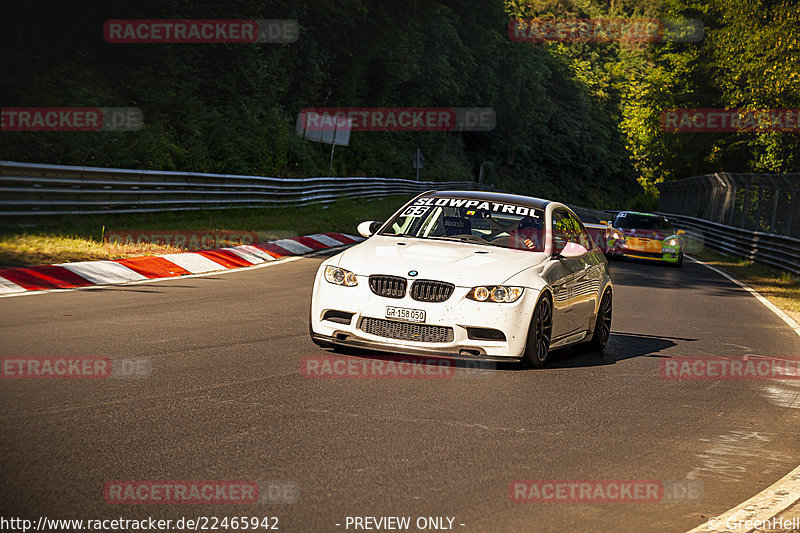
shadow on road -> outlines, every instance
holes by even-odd
[[[612,332],[607,347],[603,352],[589,351],[579,345],[552,352],[549,368],[562,368],[596,366],[613,364],[620,361],[637,357],[668,357],[658,352],[678,345],[678,343],[693,342],[698,339],[617,332]]]
[[[682,268],[675,268],[667,264],[630,259],[618,260],[610,261],[610,273],[613,283],[626,287],[644,287],[650,289],[689,290],[698,290],[710,296],[723,296],[740,297],[745,291],[724,278],[693,262],[685,261]]]
[[[697,341],[697,339],[618,332],[612,332],[608,345],[603,352],[588,351],[584,344],[551,351],[550,361],[547,367],[551,369],[610,365],[623,360],[641,356],[654,357],[669,357],[658,352],[676,346],[680,343]],[[377,352],[356,348],[341,348],[326,351],[331,354],[385,361],[412,361],[416,364],[431,366],[440,365],[442,361],[448,361],[447,365],[457,369],[474,370],[528,370],[525,366],[517,362],[499,363],[476,360],[453,359],[446,356],[419,356],[399,355]]]

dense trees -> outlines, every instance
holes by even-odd
[[[620,205],[638,194],[637,204],[650,201],[636,180],[652,193],[654,181],[719,170],[785,171],[799,168],[797,133],[679,134],[661,131],[657,122],[662,109],[672,107],[800,107],[800,73],[798,10],[793,0],[666,0],[536,0],[412,0],[404,3],[375,0],[240,1],[236,2],[123,0],[97,3],[78,12],[70,2],[28,3],[28,14],[2,17],[3,75],[0,84],[3,106],[135,106],[143,109],[145,125],[138,133],[1,133],[0,158],[55,163],[274,175],[322,175],[327,173],[328,147],[300,139],[294,132],[295,115],[305,107],[366,106],[402,106],[493,107],[498,123],[493,132],[401,133],[353,132],[350,146],[336,152],[335,171],[337,175],[412,176],[411,156],[419,146],[426,157],[425,179],[472,179],[484,161],[488,180],[503,188],[585,204]],[[706,39],[699,43],[634,43],[534,44],[514,42],[507,35],[509,17],[657,16],[702,18],[706,25]],[[300,39],[294,44],[135,45],[105,43],[102,30],[105,20],[142,18],[297,19],[301,27]]]

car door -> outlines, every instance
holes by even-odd
[[[590,251],[576,260],[577,271],[573,281],[574,291],[572,295],[572,304],[578,319],[581,330],[590,324],[597,308],[599,287],[602,275],[601,269],[602,261],[599,256],[594,243],[583,225],[571,212],[569,216],[579,245],[580,244]]]
[[[577,237],[574,226],[567,211],[562,209],[555,209],[552,216],[552,235],[553,241],[551,262],[544,271],[543,275],[553,289],[553,302],[554,306],[552,339],[564,336],[578,330],[581,324],[581,320],[574,307],[575,281],[577,275],[583,271],[583,260],[579,258],[565,258],[558,255],[568,242],[577,242]]]

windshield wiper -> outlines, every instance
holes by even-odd
[[[427,237],[427,239],[436,240],[444,240],[485,245],[497,247],[502,247],[502,246],[487,241],[480,237],[476,236],[466,237],[468,236],[438,236],[434,237]]]

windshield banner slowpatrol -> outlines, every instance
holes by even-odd
[[[408,211],[419,206],[452,207],[474,208],[476,210],[490,211],[523,216],[530,216],[534,218],[540,218],[542,211],[536,208],[512,204],[483,201],[465,198],[444,198],[424,197],[416,199],[413,203],[406,211]],[[421,216],[418,214],[408,214],[405,211],[402,216]],[[414,209],[414,213],[421,211]]]

